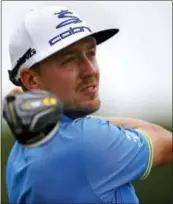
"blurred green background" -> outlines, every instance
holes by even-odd
[[[165,165],[167,166],[155,168],[151,171],[150,175],[146,180],[134,183],[136,191],[139,197],[141,204],[148,204],[152,203],[163,204],[163,203],[168,204],[172,204],[173,202],[172,194],[173,188],[173,186],[172,165]],[[9,152],[14,142],[14,140],[9,130],[6,126],[6,125],[2,124],[2,130],[1,145],[2,143],[1,153],[2,157],[1,158],[1,194],[1,203],[8,203],[8,201],[5,182],[5,167]],[[160,124],[163,126],[168,129],[172,131],[172,125],[168,124]]]

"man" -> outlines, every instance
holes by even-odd
[[[172,161],[172,133],[155,124],[149,123],[135,119],[113,118],[102,119],[98,118],[84,117],[99,110],[100,104],[98,91],[99,85],[99,70],[96,58],[96,46],[116,34],[119,29],[110,29],[102,31],[96,33],[92,33],[92,29],[86,25],[76,13],[67,8],[55,7],[47,7],[31,10],[26,16],[23,22],[13,36],[10,45],[10,53],[12,64],[12,70],[9,72],[11,81],[16,85],[20,86],[25,90],[45,90],[51,92],[62,100],[64,107],[64,115],[61,122],[61,126],[57,130],[54,137],[46,143],[36,148],[25,148],[16,142],[9,156],[7,167],[7,186],[10,203],[113,203],[140,203],[131,182],[137,180],[143,179],[147,177],[152,167],[168,163]]]

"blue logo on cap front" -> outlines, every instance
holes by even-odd
[[[68,19],[62,22],[56,26],[57,29],[67,25],[72,24],[81,23],[82,21],[82,20],[75,16],[74,16],[70,14],[74,14],[73,13],[67,10],[63,10],[57,13],[54,14],[57,15],[57,18],[64,19],[64,18]]]
[[[86,26],[79,26],[77,27],[70,27],[65,31],[55,36],[49,40],[49,44],[52,46],[59,42],[60,41],[64,39],[80,32],[85,32],[87,29],[90,33],[92,32],[90,28]],[[58,29],[71,24],[77,24],[82,22],[82,20],[77,17],[73,15],[73,13],[67,10],[62,10],[59,12],[54,14],[60,19],[66,19],[60,23],[61,24],[56,25],[56,29]]]

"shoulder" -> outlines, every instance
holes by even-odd
[[[74,120],[74,125],[80,133],[81,135],[81,140],[82,152],[87,155],[90,155],[93,159],[93,154],[97,155],[102,153],[103,154],[108,154],[110,151],[110,154],[120,151],[126,151],[126,149],[133,148],[142,148],[146,143],[144,135],[138,131],[128,128],[124,128],[117,126],[111,124],[110,122],[103,119],[95,118],[86,118],[82,119],[79,119],[75,121]]]
[[[99,118],[86,117],[84,118],[79,118],[73,121],[72,120],[71,126],[72,126],[81,131],[84,130],[87,132],[89,131],[93,132],[92,131],[98,130],[98,128],[104,129],[105,128],[110,128],[114,126],[110,124],[109,121],[107,121],[103,119]],[[115,125],[114,127],[116,127]]]
[[[99,148],[102,146],[104,146],[110,142],[115,141],[121,138],[121,135],[124,134],[124,130],[121,128],[117,126],[111,124],[110,122],[103,119],[97,118],[85,117],[87,118],[83,118],[75,120],[73,122],[71,125],[75,127],[75,128],[80,134],[81,135],[82,143],[84,146],[84,148],[88,148],[89,145],[90,149],[93,145],[98,147]]]
[[[36,156],[35,152],[37,152],[36,148],[26,148],[21,145],[16,141],[11,150],[8,157],[7,164],[6,168],[8,173],[13,173],[11,174],[15,173],[13,172],[20,173],[21,169],[24,173],[25,169],[27,171],[29,167],[32,164],[33,160],[35,154]]]

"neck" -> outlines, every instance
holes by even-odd
[[[90,114],[92,114],[90,113],[92,112],[87,109],[84,109],[80,110],[64,110],[64,114],[70,118],[73,119],[81,118],[85,117]]]

